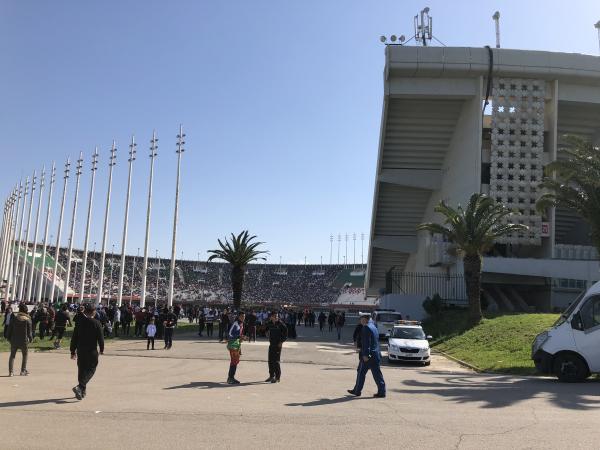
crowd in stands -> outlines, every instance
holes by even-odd
[[[332,304],[340,294],[340,289],[334,288],[334,282],[339,273],[344,269],[344,265],[287,265],[252,264],[247,266],[244,282],[244,301],[254,304]],[[232,299],[230,276],[230,265],[226,263],[177,260],[174,279],[174,300],[183,302],[192,301],[204,301],[212,303],[230,303]],[[167,298],[170,267],[170,260],[149,258],[147,274],[147,299],[152,302],[157,298],[160,303]],[[126,256],[123,284],[123,298],[140,298],[141,292],[143,257]],[[113,255],[106,253],[103,288],[104,296],[117,298],[120,263],[120,255]],[[95,294],[98,288],[99,267],[101,256],[99,252],[88,252],[84,294]],[[82,251],[74,250],[72,255],[71,272],[69,286],[74,292],[80,292],[82,271]],[[67,249],[61,249],[59,262],[63,268],[67,266]],[[360,290],[360,288],[343,288],[347,290]],[[61,278],[66,277],[63,271]]]

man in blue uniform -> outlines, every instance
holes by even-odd
[[[386,395],[386,387],[380,367],[381,363],[381,357],[379,345],[379,333],[372,320],[368,314],[363,314],[360,319],[362,325],[361,334],[360,360],[355,387],[347,392],[355,396],[360,396],[363,388],[367,372],[371,370],[374,380],[378,388],[378,392],[373,396],[377,398],[384,398]]]

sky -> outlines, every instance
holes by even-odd
[[[360,234],[365,232],[364,257],[366,262],[382,104],[384,48],[379,35],[413,35],[413,16],[425,6],[430,6],[434,36],[446,45],[479,47],[496,44],[492,14],[501,11],[501,47],[598,54],[598,36],[593,24],[600,19],[600,1],[411,1],[240,0],[222,1],[105,0],[101,2],[1,0],[0,5],[0,193],[7,196],[16,182],[56,162],[59,174],[54,192],[49,235],[56,239],[64,162],[69,155],[73,161],[83,151],[84,161],[74,242],[76,248],[83,248],[90,183],[90,161],[95,145],[100,151],[88,248],[101,248],[108,179],[108,157],[113,138],[117,141],[117,151],[106,249],[120,251],[127,181],[127,153],[132,134],[136,136],[138,154],[133,164],[132,191],[127,254],[143,253],[149,166],[149,142],[154,129],[159,136],[151,226],[150,253],[168,257],[171,251],[176,165],[176,136],[181,123],[186,134],[181,174],[177,257],[206,259],[208,249],[216,248],[216,239],[247,229],[265,243],[269,263],[330,262],[330,235],[334,234],[333,263],[337,262],[337,234],[342,234],[341,262],[345,253],[344,234],[349,233],[348,262],[361,260]],[[61,245],[67,245],[75,180],[70,177]],[[357,233],[355,256],[353,252],[352,233]],[[43,209],[39,229],[43,231],[45,213]]]

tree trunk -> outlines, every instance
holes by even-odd
[[[480,295],[481,297],[481,270],[482,262],[481,257],[477,254],[473,255],[467,255],[463,258],[464,274],[469,304],[469,314],[472,322],[476,324],[480,322],[482,317],[481,304]]]
[[[233,266],[231,274],[231,278],[233,297],[233,305],[235,310],[239,311],[241,306],[242,294],[244,278],[245,268],[238,266]]]

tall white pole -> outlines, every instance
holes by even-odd
[[[49,299],[49,303],[52,304],[54,300],[54,293],[56,285],[56,279],[58,275],[58,265],[60,254],[60,245],[62,232],[62,228],[64,213],[64,209],[66,197],[67,189],[70,167],[70,160],[68,157],[65,166],[63,178],[64,179],[63,186],[63,190],[60,210],[57,236],[55,253],[54,258],[54,265],[52,275],[52,280]]]
[[[3,210],[3,214],[2,229],[0,235],[0,280],[3,280],[4,276],[4,263],[5,251],[8,246],[8,218],[10,206],[10,201],[12,194],[5,201]]]
[[[116,150],[117,152],[115,141],[113,140],[111,151],[111,155],[109,159],[109,171],[108,186],[106,204],[104,222],[103,235],[99,273],[98,286],[96,304],[97,306],[101,303],[103,291],[103,284],[104,270],[106,251],[106,246],[108,226],[110,206],[112,186],[112,180],[113,168],[116,163]]]
[[[113,244],[112,243],[112,248],[110,260],[109,284],[109,290],[107,304],[110,304],[112,292],[112,287],[114,263],[114,249],[115,245]]]
[[[157,266],[157,275],[156,284],[155,303],[155,307],[158,307],[159,286],[160,270],[160,259],[158,255],[158,250],[156,250]]]
[[[19,285],[18,292],[18,300],[23,302],[23,292],[24,282],[26,267],[27,256],[31,217],[34,198],[36,179],[36,172],[34,171],[31,184],[30,194],[30,198],[28,214],[27,226],[25,234],[25,246],[23,250],[23,259],[22,267],[20,271]]]
[[[82,173],[83,163],[83,154],[81,151],[78,161],[77,159],[76,174],[76,183],[71,222],[68,251],[67,260],[66,274],[63,295],[63,300],[68,301],[68,293],[71,269],[71,265],[75,227],[80,183],[80,178]]]
[[[3,235],[2,256],[1,254],[2,262],[2,274],[1,278],[3,281],[8,279],[9,273],[9,266],[12,230],[13,224],[14,209],[17,191],[17,187],[15,187],[9,197],[5,211],[6,226]],[[9,284],[7,281],[7,289]]]
[[[339,266],[340,262],[340,252],[341,238],[341,234],[338,234],[338,240],[337,238],[338,243],[337,254],[337,263]]]
[[[355,268],[356,264],[356,233],[353,233],[353,268]]]
[[[600,20],[593,26],[597,29],[598,33],[598,37],[599,49],[600,52]]]
[[[153,180],[154,166],[154,160],[157,155],[157,144],[158,140],[156,137],[156,133],[154,130],[151,142],[150,153],[150,173],[149,177],[148,200],[147,206],[146,229],[144,247],[144,256],[142,272],[142,278],[141,295],[140,306],[145,307],[147,277],[148,259],[150,228],[151,209],[152,201]]]
[[[9,263],[6,280],[6,285],[5,300],[8,301],[11,296],[11,287],[14,293],[13,273],[15,270],[16,244],[16,235],[18,231],[18,222],[20,215],[22,192],[22,179],[15,193],[16,197],[16,207],[14,207],[14,214],[13,223],[11,229],[10,246],[8,254]]]
[[[12,263],[15,244],[14,234],[15,233],[18,216],[20,200],[20,190],[16,185],[10,198],[10,202],[9,223],[8,232],[6,236],[7,243],[4,257],[5,261],[5,267],[3,279],[6,283],[5,286],[5,300],[8,300],[10,294],[11,278],[13,267]]]
[[[14,285],[14,291],[13,295],[12,300],[18,299],[19,269],[20,265],[21,252],[23,236],[23,230],[25,219],[25,215],[26,203],[29,192],[29,177],[26,177],[26,181],[25,185],[23,198],[21,215],[19,229],[19,237],[15,265],[13,287]]]
[[[9,219],[8,219],[10,207],[10,200],[12,194],[5,201],[3,211],[3,215],[2,230],[0,236],[0,281],[4,279],[4,262],[6,250],[8,247],[8,231]]]
[[[31,301],[35,300],[35,298],[32,289],[34,274],[36,256],[37,244],[39,228],[39,221],[40,217],[43,193],[45,185],[45,166],[42,170],[40,182],[40,186],[38,197],[38,205],[36,215],[33,243],[32,252],[31,262],[29,272],[27,290],[26,298]]]
[[[81,275],[81,284],[79,298],[80,303],[82,303],[84,299],[84,295],[86,274],[86,269],[88,252],[89,236],[93,203],[93,197],[95,185],[95,177],[97,169],[98,157],[98,150],[96,146],[93,156],[92,154],[91,179],[87,218],[84,242],[83,257]]]
[[[361,266],[364,265],[364,257],[363,259],[364,253],[364,233],[361,233]]]
[[[17,222],[15,222],[15,229],[13,243],[13,249],[11,258],[12,266],[9,275],[9,279],[8,283],[12,286],[12,294],[11,296],[9,287],[7,285],[7,293],[6,300],[14,300],[16,296],[16,292],[19,258],[20,252],[22,224],[24,216],[25,206],[25,198],[22,181],[22,179],[19,183],[17,214]]]
[[[53,161],[52,166],[50,184],[48,195],[46,216],[45,223],[45,229],[44,233],[40,271],[38,284],[37,289],[37,293],[36,302],[39,303],[41,302],[43,283],[45,278],[45,264],[46,260],[47,244],[50,220],[50,213],[51,209],[53,192],[56,176],[55,164]]]
[[[130,282],[130,305],[133,298],[134,290],[135,275],[136,265],[137,259],[139,259],[140,253],[140,249],[138,246],[137,253],[137,257],[134,257],[132,269],[131,281]]]
[[[171,258],[169,278],[168,306],[172,306],[173,302],[174,276],[176,252],[176,241],[178,217],[179,188],[180,180],[180,169],[182,153],[184,152],[183,146],[185,143],[184,139],[185,135],[183,132],[182,124],[180,127],[179,133],[177,136],[177,148],[176,152],[178,155],[177,172],[176,179],[175,202],[173,227],[172,244]]]
[[[499,23],[500,15],[499,11],[496,11],[492,17],[495,23],[496,43],[496,48],[500,48],[500,32]]]
[[[122,306],[123,282],[125,267],[125,256],[127,239],[128,225],[129,211],[131,187],[132,169],[132,164],[136,157],[136,148],[135,137],[132,135],[128,160],[129,164],[128,180],[125,211],[123,234],[121,245],[121,263],[119,273],[119,279],[117,301],[118,306]]]

